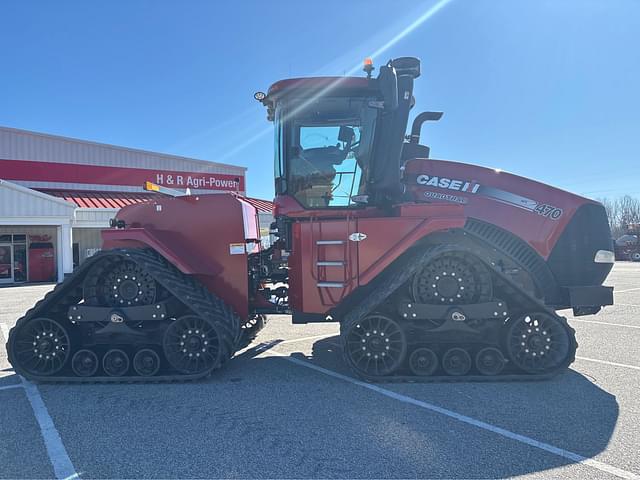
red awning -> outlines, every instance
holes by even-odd
[[[256,208],[258,212],[265,213],[272,213],[273,209],[273,202],[265,200],[258,199],[246,197],[240,197],[244,200]]]
[[[93,208],[118,209],[130,205],[160,197],[158,194],[150,193],[120,192],[110,192],[82,191],[78,192],[72,191],[46,190],[39,190],[51,196],[57,197],[76,204],[79,208]]]
[[[260,213],[272,213],[273,209],[273,202],[259,199],[246,197],[234,192],[230,192],[235,196],[239,198],[253,206]]]

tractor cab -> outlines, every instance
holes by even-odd
[[[255,97],[267,107],[268,117],[275,125],[275,187],[277,200],[298,210],[350,209],[377,206],[396,201],[402,195],[401,170],[405,140],[405,134],[409,111],[413,104],[413,80],[420,75],[420,61],[409,57],[394,60],[381,67],[377,78],[370,77],[373,67],[370,61],[365,62],[366,77],[321,77],[282,80],[271,86],[267,94],[257,93]],[[422,146],[421,155],[428,155],[428,149]],[[417,154],[417,138],[412,153]]]

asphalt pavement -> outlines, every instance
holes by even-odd
[[[254,344],[235,357],[224,370],[205,382],[177,384],[65,385],[33,385],[22,381],[10,370],[3,344],[0,350],[0,478],[48,478],[52,477],[115,478],[488,478],[523,476],[529,478],[636,478],[640,473],[640,347],[640,264],[617,263],[607,283],[616,287],[615,305],[594,316],[575,318],[563,311],[578,334],[578,358],[569,371],[549,381],[508,383],[372,384],[357,381],[343,364],[335,324],[291,325],[288,316],[273,316]],[[20,316],[52,285],[0,288],[0,330],[2,338]]]

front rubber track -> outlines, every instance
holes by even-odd
[[[504,373],[496,375],[486,375],[472,374],[459,376],[447,375],[420,376],[416,375],[393,374],[382,376],[367,375],[353,366],[345,347],[348,327],[359,321],[376,309],[395,312],[395,306],[385,301],[392,299],[394,293],[404,286],[420,268],[441,254],[457,251],[461,248],[454,245],[434,245],[405,258],[370,295],[348,313],[340,326],[340,332],[344,361],[350,368],[354,375],[368,382],[379,383],[492,382],[535,381],[548,380],[566,371],[575,360],[577,345],[575,331],[568,323],[565,317],[559,316],[539,299],[534,297],[514,283],[493,264],[474,255],[480,261],[490,270],[495,279],[510,296],[506,300],[509,305],[516,305],[529,311],[542,311],[554,316],[565,327],[569,340],[569,349],[565,362],[550,373],[534,374],[510,369],[508,358]],[[503,339],[497,339],[496,345],[500,345]],[[454,344],[447,344],[446,348],[454,347]]]
[[[195,278],[184,274],[155,251],[148,249],[114,249],[99,252],[88,259],[67,278],[48,293],[21,317],[10,331],[6,347],[10,362],[16,373],[32,381],[47,383],[148,383],[190,381],[205,378],[225,364],[237,350],[241,337],[240,319],[236,313],[219,298],[211,293]],[[29,320],[42,316],[59,319],[62,315],[64,319],[69,307],[78,303],[83,299],[82,290],[83,282],[91,267],[107,258],[124,259],[135,262],[149,272],[152,277],[170,293],[196,314],[213,322],[220,337],[221,356],[218,362],[210,369],[197,374],[185,374],[175,373],[150,377],[130,376],[112,377],[106,376],[78,377],[73,375],[55,376],[33,376],[19,367],[13,354],[13,342],[19,329],[26,325]],[[76,351],[84,347],[80,344],[72,345],[70,356]]]

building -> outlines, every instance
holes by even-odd
[[[109,221],[121,207],[154,198],[157,194],[143,190],[144,181],[148,181],[176,189],[190,189],[192,193],[233,192],[244,197],[246,168],[242,167],[44,134],[4,127],[0,127],[0,285],[31,281],[60,281],[77,265],[101,248],[100,230],[108,227]],[[269,222],[271,203],[250,199],[258,209],[262,222]]]

